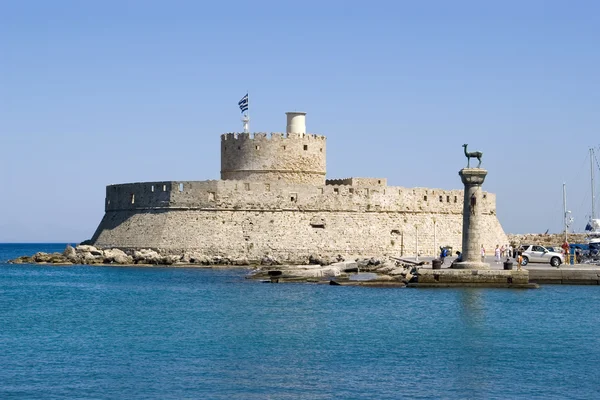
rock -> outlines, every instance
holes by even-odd
[[[50,262],[54,255],[43,252],[38,252],[32,257],[34,262],[40,263],[45,262]]]
[[[332,263],[329,267],[334,267],[339,269],[340,270],[355,269],[360,268],[358,263],[356,262],[348,261],[345,261],[341,262]]]
[[[233,265],[243,266],[250,265],[250,263],[248,259],[246,258],[240,258],[238,259],[234,259],[232,262]]]
[[[169,255],[162,257],[162,260],[161,264],[164,265],[172,265],[180,261],[181,260],[181,256],[179,255]]]
[[[133,257],[129,256],[123,251],[119,249],[113,248],[115,249],[108,249],[104,250],[104,263],[130,264],[133,264]]]
[[[118,264],[126,265],[130,265],[133,264],[133,257],[132,257],[128,255],[124,255],[124,256],[119,255],[114,257],[114,262]]]
[[[399,267],[394,267],[392,268],[386,269],[386,273],[393,276],[406,276],[409,270],[405,269],[407,268]]]
[[[381,264],[381,260],[377,259],[373,257],[369,259],[368,265],[370,265],[377,266]]]
[[[212,265],[223,265],[227,264],[227,259],[223,257],[219,256],[214,256],[209,260],[209,264]]]
[[[209,262],[209,258],[205,255],[201,253],[189,252],[191,253],[185,252],[182,257],[181,256],[180,262],[187,264],[202,264],[207,265],[211,262]]]
[[[70,260],[74,259],[77,257],[77,253],[75,249],[69,244],[68,243],[65,249],[62,254],[63,254],[64,257]]]
[[[94,252],[98,252],[98,250],[96,247],[89,245],[79,245],[74,249],[78,252],[87,252],[91,253]]]
[[[38,252],[32,257],[32,261],[38,263],[42,263],[63,264],[69,262],[69,261],[66,257],[59,253],[54,253],[50,254],[42,252]]]
[[[107,258],[113,259],[116,257],[123,256],[127,256],[127,254],[123,251],[119,249],[115,248],[111,249],[108,249],[104,250],[104,257]]]
[[[328,265],[332,264],[332,260],[328,257],[324,257],[320,255],[312,255],[312,253],[309,257],[309,261],[308,263],[312,265]]]
[[[159,264],[162,259],[159,253],[153,250],[149,249],[142,249],[138,251],[134,251],[133,258],[136,263],[149,264]]]
[[[330,267],[322,269],[322,275],[320,276],[327,277],[336,277],[341,275],[340,269],[335,267],[331,267],[330,265]]]
[[[58,253],[54,253],[50,259],[49,263],[59,264],[72,263],[63,255]]]
[[[14,264],[26,264],[33,263],[35,262],[33,258],[34,257],[26,256],[22,256],[12,260],[7,261],[9,262],[7,263]]]
[[[100,264],[104,262],[104,257],[98,256],[93,254],[89,252],[84,252],[80,254],[80,259],[83,264]]]
[[[281,265],[281,264],[278,260],[271,256],[269,255],[265,255],[261,260],[261,265]]]

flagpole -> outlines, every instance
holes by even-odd
[[[247,93],[244,97],[246,100],[246,106],[247,110],[243,111],[243,116],[242,120],[243,124],[243,132],[245,133],[249,133],[249,120],[250,122],[249,115],[249,100],[248,91]]]
[[[249,120],[250,122],[249,113],[249,91],[247,90],[248,107],[248,108],[246,112],[247,126],[248,132],[249,134]]]

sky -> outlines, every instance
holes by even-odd
[[[237,102],[248,90],[250,97],[251,132],[285,132],[285,111],[307,111],[307,131],[327,136],[327,178],[385,177],[392,186],[462,189],[458,171],[467,165],[461,145],[484,152],[482,166],[489,171],[483,189],[497,194],[497,215],[506,233],[562,232],[563,228],[563,187],[566,183],[567,206],[574,220],[570,230],[582,231],[591,212],[590,147],[599,153],[600,111],[600,3],[592,1],[325,1],[136,1],[0,0],[0,242],[77,242],[91,237],[104,213],[105,185],[141,181],[219,179],[221,133],[242,130]]]

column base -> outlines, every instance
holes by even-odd
[[[481,270],[489,270],[490,268],[490,264],[482,262],[472,261],[462,261],[464,262],[453,263],[451,267],[453,269],[460,269]]]

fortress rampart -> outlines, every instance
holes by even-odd
[[[407,256],[436,254],[438,246],[447,245],[459,249],[461,245],[462,191],[381,186],[325,185],[320,187],[248,181],[175,181],[112,185],[107,187],[106,214],[93,239],[97,246],[130,248],[149,247],[177,253],[187,250],[210,256],[232,257],[257,262],[267,254],[292,263],[305,263],[310,255],[355,257],[377,255]],[[507,240],[495,214],[495,195],[485,192],[485,202],[482,207],[483,218],[488,229],[485,238],[485,246],[490,248]]]
[[[267,255],[291,263],[306,263],[310,256],[349,257],[436,255],[440,245],[460,249],[462,243],[463,191],[388,186],[385,178],[350,178],[325,180],[325,136],[305,134],[304,113],[288,113],[288,132],[284,134],[268,134],[229,133],[221,136],[221,180],[207,181],[160,181],[110,185],[106,187],[105,215],[91,241],[97,246],[128,249],[151,248],[174,253],[191,252],[209,257],[218,256],[256,263]],[[483,229],[481,240],[486,249],[509,242],[496,216],[496,195],[483,192],[480,210]]]
[[[362,212],[375,211],[416,214],[430,213],[435,214],[462,214],[463,190],[447,190],[424,188],[409,188],[386,186],[360,186],[331,184],[320,186],[284,184],[276,182],[232,181],[214,181],[183,181],[151,182],[110,185],[106,187],[106,212],[131,210],[176,209],[209,209],[230,210],[250,209],[254,210],[337,211]],[[482,206],[483,214],[495,215],[495,194],[484,192],[485,202]]]

